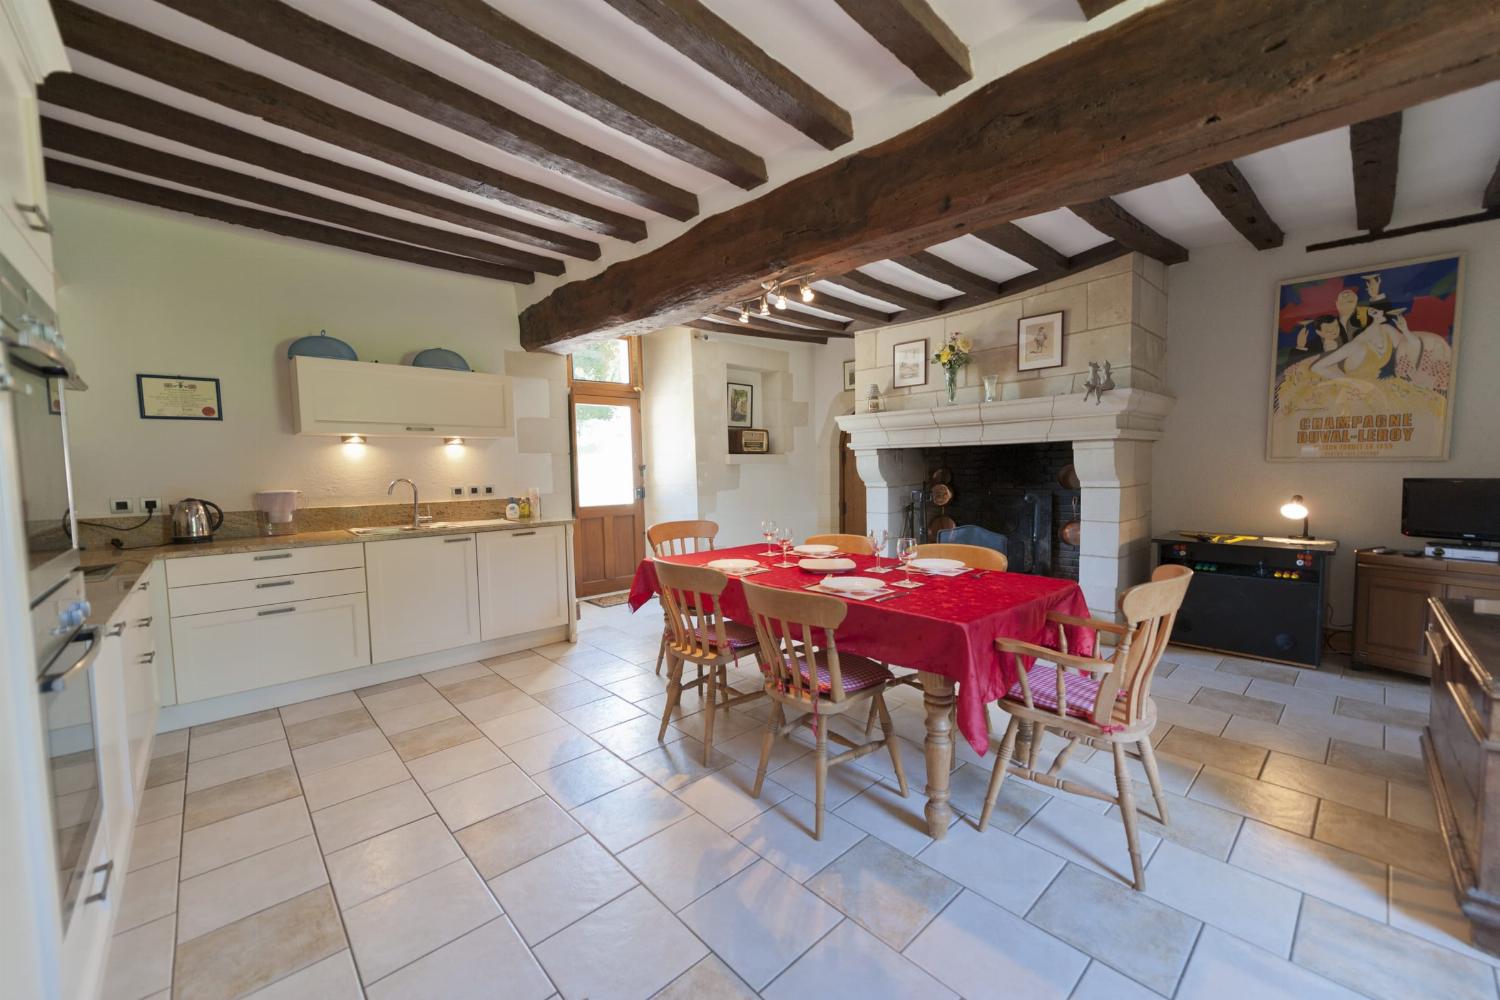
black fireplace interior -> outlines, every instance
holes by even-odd
[[[919,497],[915,520],[925,527],[944,514],[958,525],[974,524],[1007,536],[1009,565],[1013,571],[1078,579],[1079,548],[1063,540],[1065,526],[1080,519],[1080,492],[1063,486],[1064,471],[1073,464],[1073,450],[1069,442],[950,447],[922,449],[929,487]],[[938,471],[944,470],[953,496],[945,508],[933,504],[931,486]],[[925,540],[936,541],[936,531],[923,531]]]

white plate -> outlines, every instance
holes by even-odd
[[[866,592],[884,589],[886,585],[883,581],[866,577],[830,577],[824,579],[820,584],[824,589],[853,593]]]
[[[856,564],[852,559],[844,558],[810,558],[798,560],[800,568],[806,571],[820,573],[831,573],[846,572],[854,569]]]
[[[940,558],[918,558],[911,560],[911,566],[916,569],[931,572],[950,572],[966,568],[966,564],[959,560]]]
[[[838,546],[822,544],[804,544],[793,547],[793,551],[800,555],[812,557],[826,557],[834,555],[839,551]]]
[[[746,572],[759,567],[759,563],[755,560],[730,558],[714,560],[706,564],[709,568],[728,573]]]

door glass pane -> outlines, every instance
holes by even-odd
[[[586,507],[627,505],[635,502],[634,437],[631,406],[596,403],[580,403],[575,405],[575,417],[579,506]]]
[[[629,384],[631,380],[629,345],[623,338],[590,343],[571,355],[572,377],[576,381]]]

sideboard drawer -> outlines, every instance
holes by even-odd
[[[170,588],[169,593],[170,613],[172,618],[243,608],[248,608],[308,599],[362,593],[365,589],[365,574],[363,568],[352,568],[202,585]]]
[[[166,562],[168,586],[173,588],[341,569],[362,568],[364,564],[364,547],[359,541],[351,543],[189,557],[170,558]]]

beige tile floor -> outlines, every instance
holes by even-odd
[[[1121,825],[1107,804],[1009,782],[988,832],[974,829],[991,761],[961,746],[952,784],[957,818],[942,842],[924,831],[921,695],[901,687],[890,696],[913,794],[899,798],[885,754],[835,769],[823,841],[810,839],[812,772],[805,742],[779,746],[762,797],[749,797],[764,707],[748,704],[717,724],[715,754],[703,765],[699,703],[690,696],[661,745],[655,740],[663,686],[653,672],[660,613],[586,607],[581,639],[157,737],[107,975],[107,998],[304,998],[793,997],[1413,997],[1497,998],[1497,960],[1473,949],[1450,891],[1415,738],[1429,704],[1424,685],[1394,674],[1347,672],[1336,657],[1319,672],[1172,648],[1156,689],[1162,721],[1154,736],[1171,802],[1171,827],[1141,818],[1148,891],[1131,892]],[[1111,761],[1082,751],[1066,767],[1072,778],[1110,786]]]

